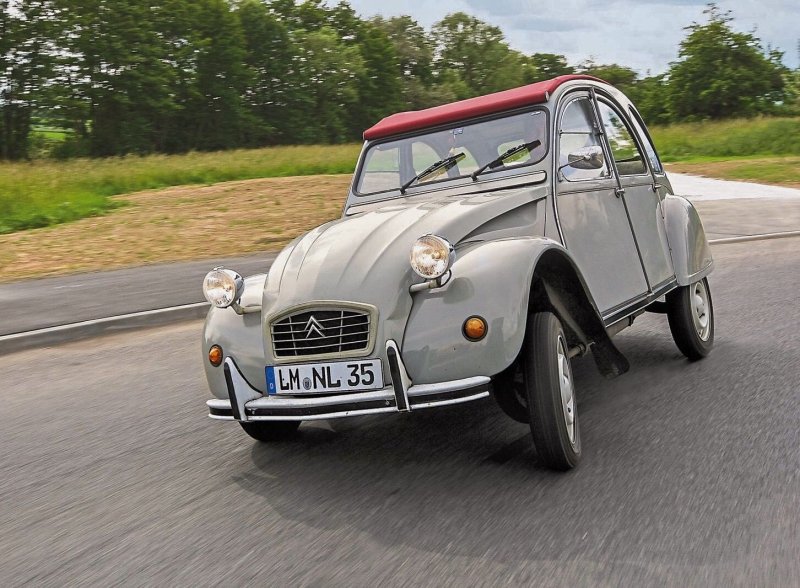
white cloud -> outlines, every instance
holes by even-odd
[[[660,73],[666,70],[670,61],[677,59],[678,45],[685,35],[684,28],[694,22],[703,22],[706,2],[702,0],[563,0],[547,2],[527,0],[397,0],[390,2],[378,0],[349,0],[354,9],[364,16],[379,14],[386,16],[409,14],[424,26],[429,27],[448,13],[463,11],[500,27],[513,47],[526,53],[543,52],[565,54],[572,64],[593,56],[598,62],[609,63],[614,62],[632,67],[641,73]],[[723,10],[732,10],[734,18],[733,26],[738,30],[755,32],[764,44],[785,51],[784,62],[791,67],[798,67],[798,39],[800,32],[800,4],[795,0],[724,0],[718,3]]]

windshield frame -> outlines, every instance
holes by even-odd
[[[532,105],[479,117],[428,127],[411,132],[389,136],[366,142],[359,159],[353,178],[351,190],[352,195],[361,200],[385,200],[416,195],[429,189],[441,189],[441,184],[460,180],[469,179],[469,184],[506,178],[517,175],[525,175],[529,170],[524,169],[540,163],[550,155],[552,146],[551,127],[551,114],[545,103]],[[533,160],[484,171],[475,182],[469,172],[455,177],[446,177],[414,184],[407,189],[405,194],[401,193],[399,185],[395,188],[370,192],[360,192],[358,188],[367,159],[367,154],[377,145],[419,137],[452,129],[511,117],[535,111],[543,112],[545,117],[544,130],[545,148],[540,158]]]

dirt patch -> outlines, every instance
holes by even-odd
[[[83,219],[72,223],[0,236],[0,282],[86,271],[103,270],[158,262],[203,259],[218,256],[232,256],[258,251],[278,249],[298,235],[322,223],[339,217],[351,179],[351,175],[320,175],[227,182],[206,186],[189,186],[142,192],[116,197],[130,204],[101,217]]]

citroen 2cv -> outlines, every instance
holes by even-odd
[[[301,421],[420,410],[476,400],[492,395],[510,418],[529,424],[537,454],[543,465],[563,471],[577,465],[581,455],[580,418],[570,359],[590,352],[600,372],[609,378],[626,372],[630,365],[611,340],[645,311],[664,312],[679,350],[693,361],[708,355],[714,341],[714,318],[708,280],[714,263],[700,218],[690,202],[674,194],[647,130],[634,105],[614,87],[590,76],[572,75],[424,110],[391,115],[367,130],[342,216],[295,239],[277,257],[268,272],[244,279],[231,269],[215,268],[204,278],[204,292],[211,305],[203,336],[203,361],[213,399],[206,402],[211,418],[237,421],[251,437],[266,443],[293,435]]]

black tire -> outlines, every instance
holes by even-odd
[[[300,421],[264,421],[260,422],[239,422],[246,433],[255,440],[262,442],[274,442],[288,439],[296,435]]]
[[[503,412],[512,419],[523,424],[528,424],[530,420],[526,396],[526,391],[521,369],[515,362],[512,366],[495,376],[493,383],[493,395],[497,403]]]
[[[703,278],[699,282],[675,289],[666,296],[667,316],[672,336],[679,350],[691,361],[696,361],[705,357],[710,353],[714,342],[714,317],[713,304],[707,279]],[[699,296],[703,303],[702,316],[695,300]],[[704,316],[706,322],[704,327],[702,321]]]
[[[580,431],[566,336],[558,318],[552,312],[538,312],[530,315],[526,336],[526,348],[524,352],[523,372],[528,400],[530,425],[535,448],[543,464],[549,468],[561,471],[569,470],[577,465],[581,456]],[[568,412],[562,399],[562,385],[559,367],[563,356],[565,374],[565,390],[569,391],[572,406]],[[571,418],[572,425],[568,427],[567,418]]]

